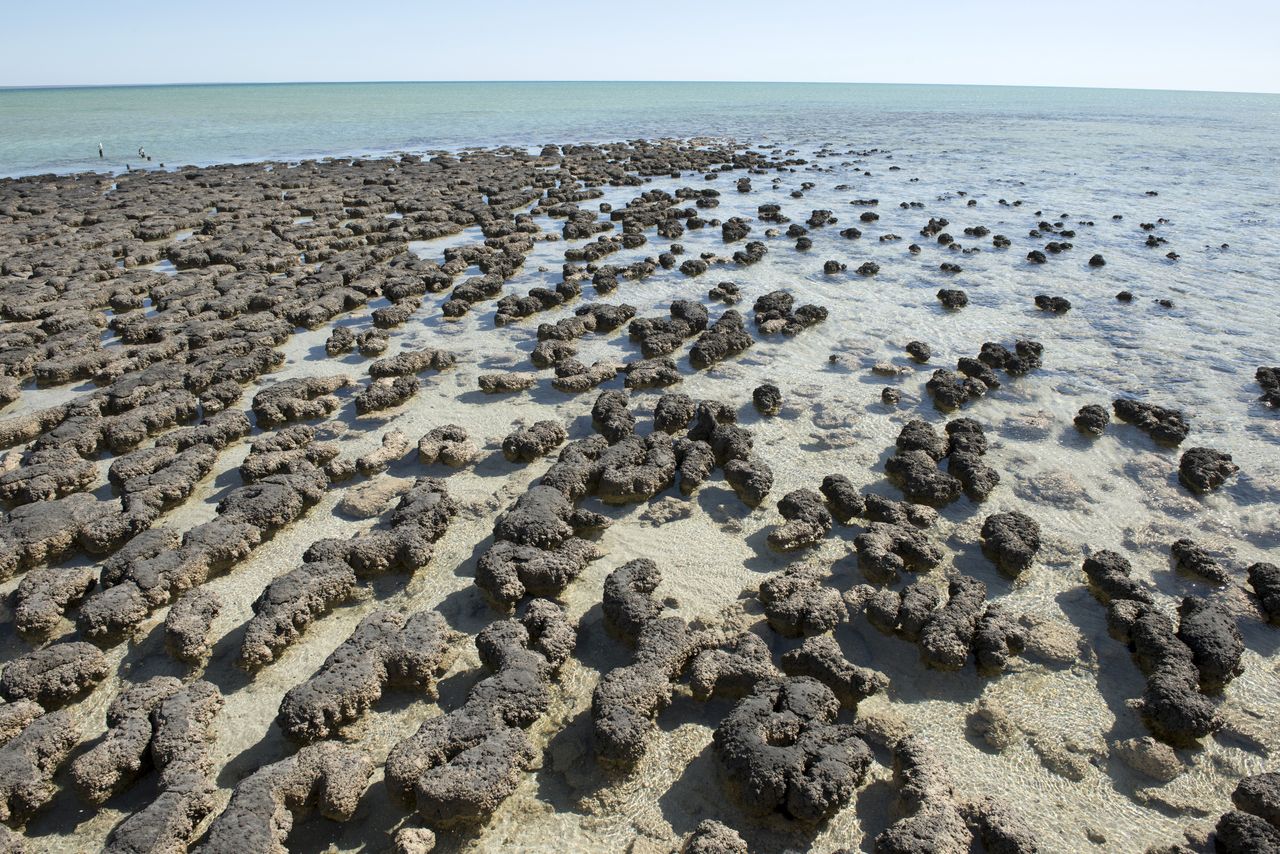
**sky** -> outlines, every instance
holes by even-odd
[[[426,80],[724,80],[992,84],[1280,92],[1280,1],[1226,0],[1219,2],[1092,0],[1058,3],[997,0],[986,2],[779,0],[639,0],[512,0],[335,2],[331,0],[216,0],[210,3],[150,2],[146,0],[5,0],[0,20],[6,35],[0,57],[0,86],[83,85],[219,82]]]

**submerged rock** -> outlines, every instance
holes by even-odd
[[[1039,525],[1032,519],[1019,511],[992,514],[984,521],[981,531],[981,548],[1004,574],[1016,577],[1029,568],[1040,548],[1041,542]]]

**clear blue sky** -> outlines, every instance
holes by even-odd
[[[779,0],[637,0],[481,0],[352,2],[277,0],[148,3],[144,0],[6,0],[0,17],[6,36],[0,58],[0,86],[206,82],[416,80],[745,80],[1010,84],[1280,92],[1280,1],[1188,2],[990,0],[986,2]]]

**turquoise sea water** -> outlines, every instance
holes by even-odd
[[[354,154],[498,144],[536,146],[544,142],[597,141],[659,136],[715,135],[796,145],[827,141],[883,147],[965,147],[976,138],[1000,140],[1003,154],[1045,166],[1113,162],[1117,156],[1137,158],[1204,159],[1247,169],[1274,163],[1280,131],[1280,95],[1117,90],[862,84],[649,83],[541,83],[410,83],[203,85],[76,88],[0,89],[0,176],[137,167],[139,146],[152,155],[151,167]],[[107,157],[96,156],[101,141]]]

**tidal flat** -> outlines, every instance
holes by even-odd
[[[1119,170],[1110,182],[1022,172],[942,146],[929,152],[696,137],[0,179],[0,579],[0,849],[40,851],[1021,851],[1265,850],[1279,839],[1280,661],[1280,374],[1274,349],[1274,235],[1244,189],[1219,206],[1198,180]]]

